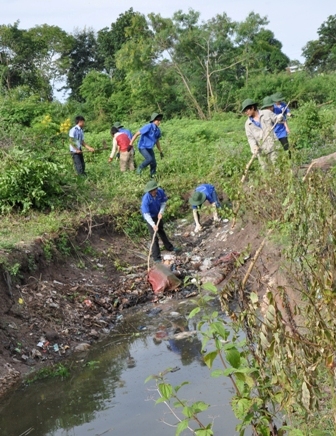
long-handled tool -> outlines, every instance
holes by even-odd
[[[241,180],[241,184],[243,185],[246,179],[249,170],[252,164],[258,155],[258,153],[254,153],[249,161],[246,166],[242,177]],[[234,216],[231,227],[234,228],[236,223],[238,213],[240,209],[241,203],[239,200],[234,211]],[[268,137],[274,129],[278,123],[278,121],[276,121],[276,122],[268,132],[264,138],[262,138],[262,142],[258,148],[258,152],[260,148],[265,142]],[[290,103],[289,101],[286,106],[282,111],[282,115],[284,114],[288,107]]]
[[[148,273],[150,270],[150,258],[152,251],[152,250],[158,230],[155,230],[153,236],[149,250],[149,253],[147,261]],[[158,229],[161,218],[160,216],[156,224],[157,228]]]

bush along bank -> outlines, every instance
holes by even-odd
[[[235,392],[232,407],[240,423],[237,429],[243,434],[251,426],[255,435],[293,435],[334,434],[336,426],[334,389],[335,367],[335,258],[334,249],[336,229],[334,217],[336,184],[333,169],[326,171],[318,169],[307,172],[307,166],[300,170],[294,161],[284,159],[266,172],[256,171],[250,174],[247,182],[242,186],[237,180],[236,202],[242,206],[237,209],[244,226],[249,220],[263,226],[265,239],[254,248],[245,267],[238,258],[236,264],[236,271],[221,290],[207,287],[210,294],[205,301],[203,296],[198,299],[199,307],[190,313],[190,317],[201,315],[198,328],[203,337],[204,359],[210,369],[217,360],[221,368],[213,371],[212,376],[228,378]],[[177,434],[191,425],[208,435],[212,434],[211,424],[198,415],[210,406],[199,401],[194,403],[183,400],[184,407],[177,430]],[[168,373],[162,373],[154,377],[161,400],[172,404],[180,399],[179,386],[170,385]],[[205,309],[205,302],[219,296],[223,308],[231,317],[225,320],[218,312]],[[264,244],[280,248],[278,263],[272,267],[267,261],[269,255]],[[236,296],[237,305],[232,305],[232,295]],[[241,340],[240,330],[245,332],[245,340]]]

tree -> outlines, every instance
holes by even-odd
[[[120,14],[115,23],[112,23],[110,30],[106,27],[100,30],[97,38],[99,55],[104,59],[104,65],[106,72],[110,74],[116,68],[115,59],[115,55],[132,36],[127,33],[127,29],[132,27],[135,20],[140,19],[141,14],[133,11],[133,8],[131,8],[123,14]],[[146,29],[148,29],[146,21],[144,19],[142,23],[144,29],[139,29],[141,33]]]
[[[51,26],[44,24],[40,26],[36,26],[28,30],[29,35],[39,49],[36,55],[35,64],[39,70],[54,88],[54,83],[64,79],[64,66],[61,64],[64,63],[64,57],[62,60],[62,54],[70,50],[74,42],[73,37],[57,26]]]
[[[43,71],[38,68],[37,61],[43,48],[43,41],[38,39],[34,39],[29,31],[25,30],[19,29],[19,20],[12,25],[0,25],[0,83],[2,88],[8,91],[18,86],[29,86],[32,93],[38,93],[42,98],[51,99],[52,93],[48,78],[44,75]]]
[[[274,36],[273,32],[264,28],[269,22],[266,16],[262,17],[258,14],[251,12],[244,21],[237,24],[235,30],[235,41],[245,61],[238,67],[238,76],[245,76],[245,86],[251,74],[259,74],[263,72],[267,72],[271,73],[278,72],[285,69],[289,62],[289,58],[281,51],[282,45]]]
[[[98,52],[98,46],[95,32],[91,29],[84,28],[83,30],[78,30],[74,33],[70,50],[68,52],[64,52],[60,60],[62,67],[62,71],[66,76],[66,85],[61,89],[67,89],[71,91],[70,98],[79,101],[83,100],[80,94],[80,88],[85,77],[91,70],[101,71],[103,70],[104,62]]]
[[[316,40],[309,41],[303,49],[303,55],[306,60],[305,64],[307,68],[315,71],[328,72],[336,70],[336,15],[331,15],[320,27],[317,32],[320,37]]]

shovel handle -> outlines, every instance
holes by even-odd
[[[152,250],[157,233],[157,230],[155,230],[153,236],[149,250],[149,253],[147,261],[148,273],[150,269],[150,258]],[[161,218],[159,218],[156,224],[156,226],[160,226],[159,225]]]

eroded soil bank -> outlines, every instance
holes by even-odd
[[[240,269],[243,276],[262,239],[258,223],[244,222],[231,229],[231,223],[227,221],[214,225],[210,219],[204,225],[204,231],[200,234],[193,234],[193,226],[186,219],[167,226],[172,241],[183,249],[175,259],[169,254],[166,261],[180,278],[183,284],[177,291],[155,296],[146,279],[147,269],[148,239],[136,244],[126,236],[116,234],[108,219],[95,222],[89,227],[84,225],[72,239],[69,248],[64,240],[61,244],[51,245],[40,239],[28,247],[23,247],[10,254],[5,264],[10,267],[2,271],[0,290],[2,302],[0,312],[0,394],[2,395],[26,375],[44,366],[62,361],[75,352],[84,350],[103,337],[112,333],[128,308],[144,303],[150,303],[148,311],[156,308],[162,299],[184,299],[197,295],[199,289],[193,278],[204,283],[210,281],[217,285],[220,291],[233,275],[235,257],[241,252],[246,260]],[[266,282],[277,270],[281,254],[266,246],[258,261],[252,283]]]

